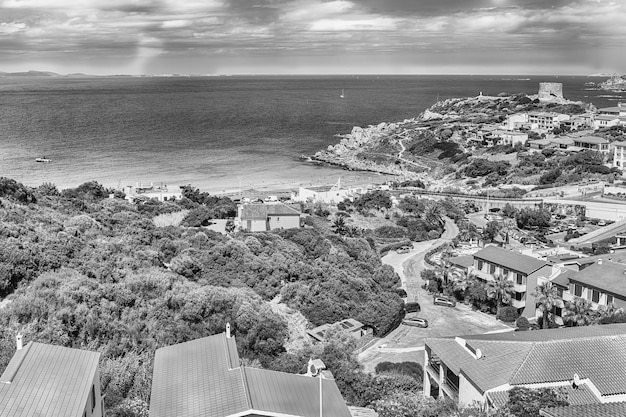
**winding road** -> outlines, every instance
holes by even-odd
[[[420,328],[401,325],[386,336],[380,339],[366,350],[358,355],[359,361],[363,364],[366,371],[373,372],[377,363],[385,361],[396,362],[406,361],[423,362],[424,339],[430,337],[453,336],[467,334],[478,334],[491,332],[510,331],[511,328],[498,321],[494,317],[481,312],[473,311],[467,306],[459,303],[455,308],[434,305],[432,296],[422,289],[421,271],[425,269],[424,256],[431,249],[449,242],[458,235],[458,228],[451,219],[445,217],[445,230],[439,239],[415,243],[412,252],[405,254],[389,253],[382,258],[383,263],[391,265],[402,279],[402,286],[407,292],[409,301],[419,301],[421,308],[421,312],[411,314],[427,319],[429,323],[429,328]]]

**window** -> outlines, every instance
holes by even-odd
[[[607,305],[609,305],[613,303],[614,301],[614,297],[612,295],[608,295],[607,293],[606,299],[607,297],[607,302],[606,300]]]
[[[518,273],[516,275],[516,283],[519,285],[524,285],[524,276],[522,274]]]
[[[560,287],[556,287],[557,291],[557,296],[561,298],[563,297],[563,292],[564,292],[563,288]]]
[[[489,267],[489,272],[490,274],[494,274],[496,270],[496,266],[494,264],[490,264]]]
[[[562,317],[562,308],[555,306],[554,305],[552,312],[555,316]]]
[[[483,268],[483,262],[482,260],[478,260],[477,263],[477,268],[480,270],[484,269]]]
[[[600,292],[596,290],[592,290],[592,301],[596,303],[598,303],[600,298]]]
[[[520,301],[524,300],[524,297],[525,293],[521,292],[515,292],[514,299]]]
[[[96,405],[95,390],[95,385],[92,385],[91,393],[90,393],[92,409],[92,414],[94,410]]]
[[[574,295],[578,297],[581,297],[582,295],[582,286],[579,284],[574,284]]]
[[[509,270],[504,268],[502,270],[503,277],[506,279],[507,279],[509,274]]]

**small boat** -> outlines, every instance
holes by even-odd
[[[36,158],[36,160],[35,161],[39,163],[48,163],[52,162],[52,160],[47,158],[44,156],[45,157]]]
[[[340,96],[340,98],[344,99],[343,98],[345,97],[344,93],[344,89],[343,88]]]

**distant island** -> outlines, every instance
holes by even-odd
[[[600,84],[600,88],[607,91],[624,92],[626,91],[626,75],[619,75],[615,74],[608,80]]]

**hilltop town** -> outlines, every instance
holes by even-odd
[[[0,177],[0,324],[0,415],[62,417],[338,416],[342,417],[473,416],[492,417],[626,415],[626,187],[623,182],[626,104],[600,109],[564,98],[560,84],[542,84],[536,96],[508,95],[450,99],[435,104],[416,119],[355,129],[337,144],[315,155],[316,161],[395,175],[393,181],[355,186],[333,184],[272,191],[243,190],[227,195],[211,195],[190,185],[174,189],[155,184],[109,189],[94,181],[64,191],[49,183],[34,188]]]

